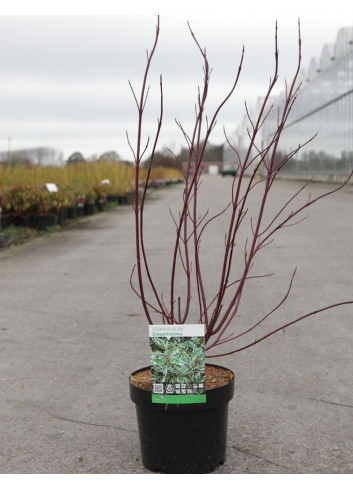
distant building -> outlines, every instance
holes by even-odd
[[[203,169],[202,174],[217,175],[221,173],[222,167],[222,162],[220,161],[210,162],[212,161],[201,162],[203,163],[201,165]],[[182,162],[181,167],[182,165],[182,171],[185,173],[187,169],[188,163],[186,162]],[[192,171],[193,169],[193,165],[191,170]]]

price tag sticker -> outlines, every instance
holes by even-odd
[[[183,404],[206,403],[205,368],[205,326],[201,324],[175,324],[173,325],[150,325],[149,330],[152,394],[152,403],[169,404]]]

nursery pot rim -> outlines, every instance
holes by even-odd
[[[214,364],[206,363],[206,365],[229,371],[232,373],[232,378],[228,383],[221,386],[209,389],[206,388],[206,403],[184,404],[162,404],[152,403],[152,391],[139,387],[131,382],[131,376],[145,370],[150,369],[150,366],[143,367],[132,372],[129,377],[130,391],[130,398],[135,404],[140,405],[147,409],[155,411],[176,411],[180,412],[191,411],[197,411],[211,409],[228,402],[233,398],[234,394],[235,373],[227,367]]]

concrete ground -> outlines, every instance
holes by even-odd
[[[92,216],[81,227],[44,236],[0,254],[0,474],[148,474],[141,462],[134,406],[129,397],[128,376],[134,369],[148,365],[148,328],[141,306],[130,288],[129,280],[134,261],[133,214],[130,207],[118,207],[114,210]],[[216,470],[216,474],[353,474],[353,347],[352,304],[314,316],[275,335],[254,347],[232,356],[211,360],[230,368],[236,373],[235,395],[229,406],[229,422],[226,463]],[[275,328],[312,310],[337,302],[353,299],[353,186],[349,186],[310,209],[310,217],[299,225],[281,230],[273,244],[264,249],[254,270],[254,276],[276,272],[276,276],[253,280],[246,293],[234,328],[248,328],[277,304],[286,292],[293,268],[298,268],[290,299],[268,322],[268,327]],[[164,262],[164,252],[174,231],[167,205],[177,203],[181,187],[176,185],[154,193],[149,200],[146,212],[146,242],[156,282],[164,284],[171,267]],[[224,242],[223,215],[204,238],[202,259],[209,271],[204,284],[211,290],[219,273],[216,262]],[[225,204],[231,179],[219,177],[204,177],[202,204],[211,209],[210,216]],[[284,198],[299,189],[300,183],[281,181],[273,187],[274,195],[270,208],[277,209]],[[317,184],[312,186],[312,195],[331,189],[331,185]],[[239,243],[240,258],[243,252]]]

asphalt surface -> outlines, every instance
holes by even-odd
[[[129,397],[128,376],[133,370],[148,365],[148,327],[140,303],[130,289],[129,280],[134,261],[133,213],[130,207],[118,207],[111,211],[95,215],[76,228],[44,236],[0,254],[0,474],[140,474],[149,473],[141,464],[135,409]],[[229,406],[229,421],[226,463],[216,470],[215,474],[353,474],[353,306],[345,306],[309,318],[236,355],[215,359],[211,361],[229,367],[236,373],[235,395]],[[290,298],[263,328],[277,327],[308,312],[332,303],[353,299],[353,187],[349,186],[311,208],[309,218],[295,227],[289,227],[281,231],[272,245],[264,249],[254,270],[254,276],[276,272],[275,276],[253,280],[246,292],[235,327],[249,327],[276,305],[286,292],[293,269],[298,268]],[[164,262],[164,252],[174,232],[168,206],[176,204],[181,187],[177,185],[154,193],[149,200],[146,212],[146,243],[157,284],[166,284],[171,265]],[[213,223],[204,238],[202,259],[209,270],[204,284],[212,289],[218,270],[216,262],[224,242],[223,217]],[[210,216],[224,205],[232,180],[216,176],[204,178],[202,203],[211,209]],[[299,183],[282,181],[275,185],[272,209],[278,209],[284,198],[299,189]],[[312,186],[312,195],[331,189],[331,185],[317,184]]]

